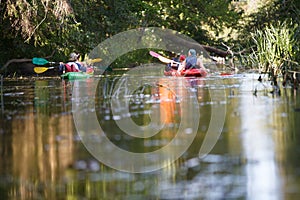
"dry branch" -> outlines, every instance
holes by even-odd
[[[19,63],[32,62],[32,59],[24,58],[20,59],[11,59],[6,62],[2,68],[0,68],[0,71],[2,71],[6,69],[10,64],[15,63]],[[52,57],[54,55],[55,51],[54,50],[51,54],[51,55],[45,57],[46,59],[47,57],[47,59]]]

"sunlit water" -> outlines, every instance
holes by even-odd
[[[58,79],[5,80],[1,100],[0,137],[0,199],[206,199],[298,199],[300,195],[300,143],[299,139],[300,129],[300,93],[290,88],[281,88],[281,95],[271,94],[272,86],[267,83],[258,83],[256,74],[246,74],[226,77],[216,76],[199,79],[148,77],[134,94],[128,93],[125,81],[118,85],[119,77],[110,77],[98,79],[93,78],[76,82],[71,82]],[[131,173],[121,172],[102,164],[83,145],[75,125],[72,110],[72,103],[88,104],[95,103],[94,107],[82,107],[81,113],[95,112],[100,125],[111,142],[125,150],[135,152],[149,152],[157,150],[165,146],[176,136],[181,123],[188,123],[193,119],[181,117],[185,111],[180,103],[191,98],[197,102],[200,117],[196,136],[192,144],[184,154],[170,164],[159,170],[146,173]],[[213,107],[226,111],[224,125],[216,144],[208,155],[200,159],[199,152],[209,126],[217,125],[212,116]],[[137,138],[123,133],[117,122],[124,118],[132,119],[139,127],[155,121],[154,129],[162,129],[158,134],[146,139]],[[85,95],[78,97],[73,96],[79,83]],[[96,92],[90,89],[96,80],[97,86]],[[81,117],[82,123],[91,123],[87,118]],[[111,104],[112,99],[118,99],[115,104]],[[254,95],[255,87],[258,92]],[[194,116],[191,112],[188,116]],[[189,135],[189,129],[185,129]]]

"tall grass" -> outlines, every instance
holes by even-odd
[[[263,30],[258,30],[251,34],[251,35],[256,47],[250,55],[249,58],[251,59],[252,63],[256,65],[261,73],[268,73],[272,76],[276,76],[282,73],[286,69],[291,67],[294,62],[292,61],[295,55],[295,51],[292,49],[295,44],[294,35],[294,28],[290,28],[285,21],[284,23],[279,23],[275,26],[271,25],[267,27]]]

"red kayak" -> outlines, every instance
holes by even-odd
[[[168,71],[164,71],[164,75],[167,76],[175,76],[192,77],[205,77],[207,75],[207,71],[203,69],[200,69],[194,68],[192,69],[184,70],[180,72],[179,72],[176,70],[172,69]]]

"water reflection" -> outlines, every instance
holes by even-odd
[[[289,88],[282,89],[282,97],[274,97],[264,89],[253,96],[256,80],[252,75],[243,77],[208,77],[204,79],[192,79],[188,81],[190,90],[197,96],[200,116],[198,132],[194,141],[186,153],[173,163],[158,171],[142,174],[134,174],[119,172],[103,165],[92,156],[81,143],[74,126],[71,106],[74,82],[53,79],[26,81],[4,81],[3,94],[4,111],[0,118],[0,196],[5,199],[150,199],[298,199],[300,180],[299,176],[300,165],[299,155],[300,111],[300,98],[299,91],[294,91]],[[81,101],[88,104],[92,95],[97,103],[95,109],[98,113],[98,119],[110,131],[108,137],[116,144],[123,148],[135,151],[150,151],[161,148],[174,137],[181,119],[180,114],[185,111],[180,106],[180,100],[187,95],[186,90],[181,89],[183,85],[182,79],[172,79],[173,83],[167,85],[164,77],[154,77],[155,83],[152,87],[144,87],[144,97],[132,95],[129,107],[130,116],[120,114],[121,117],[130,117],[138,124],[149,124],[149,113],[155,110],[155,115],[159,122],[167,124],[163,132],[149,139],[136,139],[122,134],[114,122],[109,101],[114,92],[112,88],[118,80],[113,77],[100,80],[97,88],[98,96],[93,95],[89,89],[90,80],[86,80],[86,97]],[[226,105],[226,117],[221,136],[210,154],[202,159],[198,159],[198,153],[210,123],[212,105]],[[211,103],[210,92],[224,90],[226,97],[225,102],[220,98]],[[220,87],[220,81],[225,87]]]
[[[136,77],[125,76],[116,84],[110,103],[109,111],[111,110],[110,122],[105,121],[107,113],[98,112],[98,107],[94,107],[93,95],[97,94],[97,88],[93,86],[95,92],[91,96],[84,91],[90,91],[84,82],[75,82],[73,114],[77,129],[84,144],[93,155],[110,167],[128,172],[147,172],[155,170],[167,165],[181,156],[193,141],[196,134],[199,121],[197,109],[195,102],[197,100],[183,79],[178,87],[178,79],[173,79],[153,77],[147,77],[136,80]],[[169,109],[169,105],[174,106],[174,111]],[[89,100],[88,104],[85,101],[87,96]],[[143,85],[150,86],[147,90]],[[174,116],[180,119],[173,120]],[[99,126],[98,119],[100,119],[101,123]],[[98,106],[103,104],[97,102]],[[139,124],[133,121],[138,120]],[[176,90],[181,90],[177,94]],[[145,143],[150,144],[146,146]]]
[[[262,96],[250,98],[244,95],[241,99],[240,113],[241,115],[242,142],[244,155],[247,160],[246,170],[247,180],[247,197],[250,199],[282,199],[282,191],[281,191],[283,183],[279,171],[279,167],[276,161],[276,142],[274,139],[283,132],[278,129],[277,120],[273,117],[279,114],[276,109],[279,99],[274,99],[267,96]]]
[[[46,189],[48,185],[53,186],[56,182],[60,182],[64,176],[65,171],[73,161],[74,154],[73,129],[72,119],[71,115],[61,115],[61,107],[55,104],[61,105],[61,95],[60,91],[55,89],[47,80],[38,80],[33,83],[34,87],[24,93],[23,104],[27,104],[23,112],[18,111],[5,123],[9,123],[5,130],[4,134],[6,138],[2,148],[9,148],[1,159],[1,163],[5,170],[1,170],[1,174],[10,177],[12,182],[8,192],[9,196],[19,199],[34,199],[42,196],[52,198],[56,198],[55,192],[49,194]],[[13,104],[12,109],[18,109]],[[10,105],[6,105],[7,110]],[[30,102],[34,102],[32,105]]]

